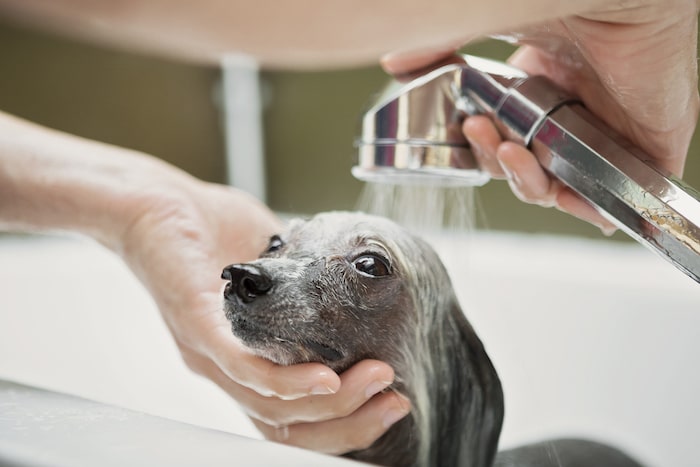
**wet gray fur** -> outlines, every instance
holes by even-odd
[[[259,259],[247,264],[269,277],[271,289],[242,301],[236,290],[241,284],[229,282],[225,310],[235,335],[259,355],[281,364],[289,364],[314,361],[324,363],[339,373],[361,359],[372,358],[387,362],[395,369],[396,378],[393,388],[408,396],[412,403],[411,415],[399,422],[369,448],[348,454],[353,458],[381,465],[402,466],[490,466],[496,450],[503,414],[503,398],[499,379],[479,339],[463,314],[455,296],[447,273],[434,251],[422,240],[383,218],[354,213],[323,213],[308,221],[295,220]],[[380,256],[386,260],[391,273],[380,277],[371,277],[358,271],[353,262],[364,255]],[[248,280],[248,286],[255,292],[256,286]]]
[[[229,281],[224,292],[224,308],[235,335],[256,354],[283,365],[320,361],[340,373],[356,362],[369,358],[385,361],[394,368],[397,377],[391,388],[409,397],[412,405],[411,414],[390,428],[387,433],[368,448],[350,453],[348,457],[385,466],[448,467],[454,466],[473,467],[584,466],[639,467],[638,463],[613,448],[583,440],[559,440],[534,444],[496,454],[504,411],[501,383],[481,342],[468,322],[455,296],[449,276],[437,255],[427,243],[387,219],[356,213],[334,212],[320,214],[309,220],[293,220],[286,231],[271,239],[269,248],[254,262],[227,266],[222,276]],[[370,264],[379,267],[369,275],[364,267]]]

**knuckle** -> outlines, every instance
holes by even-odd
[[[181,343],[177,342],[177,345],[181,359],[188,369],[201,376],[208,377],[205,366],[202,362],[201,356],[188,347]]]
[[[287,425],[294,422],[294,419],[286,413],[282,413],[276,405],[268,403],[255,407],[249,407],[249,412],[253,415],[250,415],[269,426],[274,427]]]
[[[198,364],[196,359],[193,359],[192,355],[188,352],[180,349],[180,356],[183,362],[189,370],[201,375],[200,368]]]

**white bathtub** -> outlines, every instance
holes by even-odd
[[[502,448],[547,437],[582,436],[610,442],[654,466],[698,466],[700,403],[700,286],[648,251],[636,245],[568,238],[481,233],[457,238],[444,236],[432,239],[445,256],[462,305],[487,348],[503,380],[506,397],[506,417],[501,442]],[[232,401],[211,383],[191,373],[185,367],[152,301],[120,260],[93,243],[81,239],[41,237],[0,237],[0,377],[67,392],[160,416],[259,438],[257,431]]]

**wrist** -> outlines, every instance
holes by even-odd
[[[125,231],[141,209],[140,204],[146,201],[159,179],[183,180],[186,175],[156,159],[140,153],[85,139],[39,126],[5,114],[0,114],[0,228],[25,231],[73,231],[89,236],[113,250],[118,250]]]

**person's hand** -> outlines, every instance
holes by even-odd
[[[307,364],[280,366],[250,354],[233,335],[222,310],[222,291],[221,270],[230,263],[253,260],[265,248],[272,234],[279,232],[281,224],[264,205],[241,191],[219,185],[205,183],[179,173],[172,176],[153,175],[149,189],[135,194],[129,202],[136,214],[123,239],[120,252],[152,294],[188,366],[196,372],[212,380],[239,402],[267,439],[333,454],[339,454],[369,446],[392,424],[407,413],[409,405],[393,392],[381,393],[394,379],[393,369],[381,362],[370,360],[360,362],[339,376],[321,364]]]
[[[189,368],[214,381],[240,403],[266,437],[295,445],[335,454],[363,448],[375,441],[394,422],[406,415],[411,405],[393,392],[381,393],[394,379],[393,369],[383,362],[368,360],[360,362],[339,376],[322,364],[280,366],[250,354],[234,336],[223,310],[223,281],[219,278],[225,265],[255,259],[267,246],[270,236],[280,231],[281,223],[262,203],[241,191],[224,186],[202,182],[164,162],[144,154],[55,131],[0,112],[0,229],[41,231],[52,230],[74,231],[90,236],[123,257],[153,297]]]
[[[657,166],[677,175],[682,175],[690,140],[697,122],[699,105],[697,85],[697,30],[698,10],[695,1],[675,0],[628,8],[612,7],[585,15],[569,17],[531,27],[524,31],[504,34],[524,45],[509,59],[510,63],[532,75],[545,75],[565,90],[581,98],[590,111],[646,152]],[[485,117],[478,116],[466,119],[463,129],[481,166],[495,178],[505,178],[518,198],[527,202],[561,209],[598,226],[605,232],[612,232],[615,228],[585,201],[546,173],[538,163],[534,155],[523,147],[503,140],[492,123]],[[388,71],[397,74],[422,67],[437,61],[454,52],[454,46],[440,50],[386,57],[383,64]]]

